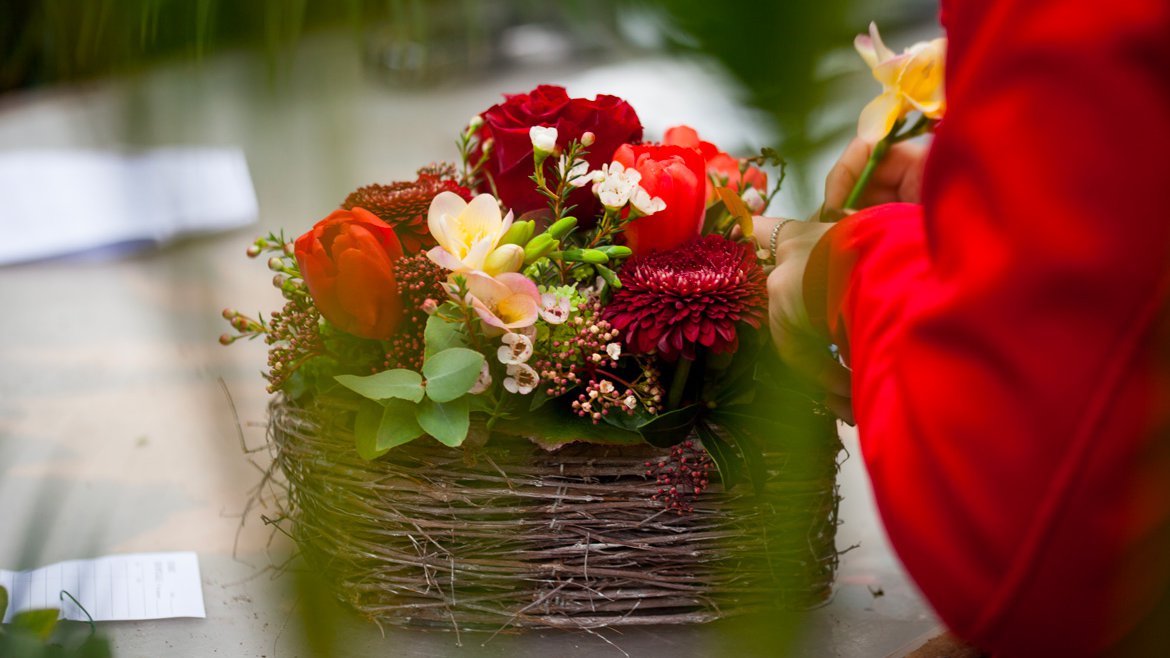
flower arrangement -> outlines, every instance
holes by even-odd
[[[432,439],[452,448],[483,449],[473,428],[526,435],[549,450],[573,441],[618,445],[676,446],[695,431],[728,488],[745,472],[761,484],[761,445],[776,419],[752,405],[757,388],[768,386],[765,271],[752,243],[752,213],[762,211],[779,189],[779,179],[769,190],[765,164],[784,165],[770,150],[754,158],[733,158],[684,125],[670,129],[659,143],[644,142],[636,111],[617,97],[570,98],[562,88],[544,84],[477,114],[458,136],[459,164],[427,165],[414,180],[369,185],[353,191],[336,210],[291,243],[272,234],[249,246],[249,256],[267,255],[286,306],[266,319],[224,311],[235,332],[221,341],[261,337],[269,344],[268,388],[291,399],[344,394],[359,400],[354,427],[356,453],[370,461],[412,441]],[[687,510],[686,496],[664,488],[676,510]],[[701,477],[688,486],[693,497],[709,480]]]

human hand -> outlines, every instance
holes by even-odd
[[[814,330],[809,319],[803,297],[803,277],[811,251],[823,234],[832,228],[831,224],[797,221],[790,221],[782,226],[775,240],[775,267],[768,276],[769,328],[780,357],[799,375],[825,392],[825,405],[846,423],[853,424],[850,371],[831,355],[827,339]],[[770,250],[773,230],[783,220],[757,216],[754,220],[756,239],[761,249]]]
[[[844,209],[845,201],[860,177],[874,146],[856,138],[851,141],[827,176],[825,186],[825,201],[819,214],[819,221],[835,221],[853,210],[889,202],[920,203],[922,178],[928,147],[920,143],[902,142],[892,144],[880,161],[855,207],[851,209]]]

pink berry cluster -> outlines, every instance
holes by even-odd
[[[713,463],[703,447],[696,447],[693,441],[688,440],[672,447],[670,455],[656,462],[649,461],[645,462],[647,477],[655,477],[658,485],[657,492],[650,497],[655,501],[661,501],[666,508],[681,514],[694,511],[693,500],[709,486],[709,476]]]
[[[595,377],[591,375],[599,368],[617,368],[617,357],[611,355],[606,348],[619,336],[607,321],[600,319],[601,303],[595,298],[578,305],[577,310],[569,320],[555,329],[549,343],[550,349],[535,361],[534,365],[544,383],[548,384],[546,392],[549,397],[556,397]]]
[[[446,272],[427,258],[424,253],[400,259],[395,265],[396,282],[404,303],[404,312],[402,321],[394,336],[389,339],[389,344],[382,361],[371,366],[371,374],[393,368],[421,370],[424,352],[426,323],[429,317],[423,307],[426,301],[445,298],[446,294],[442,286]]]

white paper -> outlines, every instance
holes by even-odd
[[[56,608],[61,610],[60,618],[87,622],[86,610],[94,621],[140,620],[185,617],[206,618],[197,555],[192,552],[174,552],[115,555],[86,560],[67,561],[27,571],[0,571],[0,584],[9,592],[9,606],[3,621],[7,624],[16,612],[32,609]],[[62,592],[67,592],[84,607],[84,611]]]
[[[258,206],[243,151],[233,148],[173,147],[130,153],[111,151],[43,149],[0,152],[0,249],[0,264],[41,259],[130,244],[161,243],[183,234],[222,231],[256,222]]]

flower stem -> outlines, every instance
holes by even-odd
[[[889,147],[889,137],[886,137],[876,143],[862,172],[843,205],[843,209],[853,209],[857,204],[876,168],[880,161],[884,156]]]
[[[668,406],[671,410],[678,408],[678,405],[681,400],[693,361],[684,357],[680,357],[673,377],[668,395]]]

